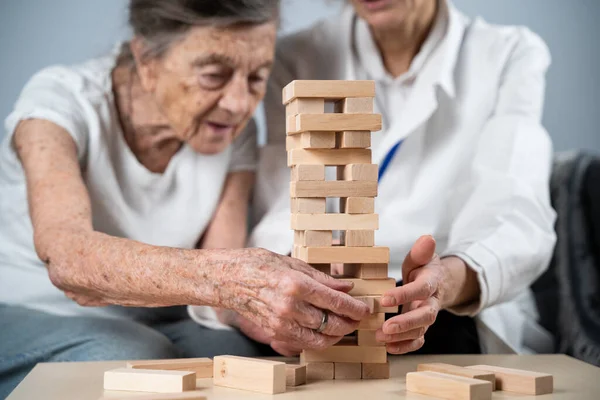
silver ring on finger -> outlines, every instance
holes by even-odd
[[[316,330],[317,333],[321,333],[326,329],[328,322],[328,313],[324,311],[323,310],[323,315],[322,320],[320,325]]]

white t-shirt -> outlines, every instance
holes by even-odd
[[[127,238],[153,245],[193,249],[210,221],[217,205],[228,172],[255,169],[256,157],[256,138],[250,134],[242,134],[228,149],[217,155],[202,155],[185,146],[173,157],[164,173],[153,173],[140,164],[124,140],[113,98],[111,72],[115,65],[116,53],[72,67],[55,66],[46,69],[33,76],[23,90],[12,112],[5,121],[6,136],[0,145],[0,303],[17,305],[61,315],[131,316],[125,309],[118,307],[81,307],[67,297],[50,282],[45,266],[36,255],[33,240],[33,231],[28,208],[25,176],[11,139],[20,120],[33,118],[48,120],[66,129],[75,141],[83,178],[91,200],[94,230],[111,235]]]

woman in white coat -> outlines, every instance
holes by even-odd
[[[293,79],[369,79],[377,81],[376,112],[383,114],[383,130],[372,135],[373,162],[380,165],[379,195],[375,206],[380,218],[380,229],[376,234],[376,244],[391,248],[390,274],[405,284],[387,293],[389,303],[405,304],[404,313],[388,319],[377,336],[393,354],[418,350],[432,352],[518,352],[551,350],[551,337],[536,324],[536,309],[528,287],[547,268],[555,240],[553,225],[555,215],[550,203],[548,185],[553,147],[541,123],[546,71],[551,59],[543,40],[524,27],[493,26],[480,19],[471,20],[456,10],[448,0],[352,0],[338,17],[324,21],[303,32],[284,38],[278,45],[277,61],[265,101],[268,141],[262,149],[255,200],[257,223],[251,235],[251,245],[286,254],[291,250],[292,236],[289,226],[289,173],[285,160],[284,108],[281,104],[281,89]]]

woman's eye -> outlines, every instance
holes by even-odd
[[[227,75],[220,73],[210,73],[206,74],[200,74],[200,84],[209,88],[217,88],[223,85],[227,80]]]

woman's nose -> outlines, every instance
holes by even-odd
[[[250,99],[249,100],[248,85],[245,79],[236,79],[234,78],[226,88],[220,101],[219,106],[232,114],[245,114],[248,110]]]

